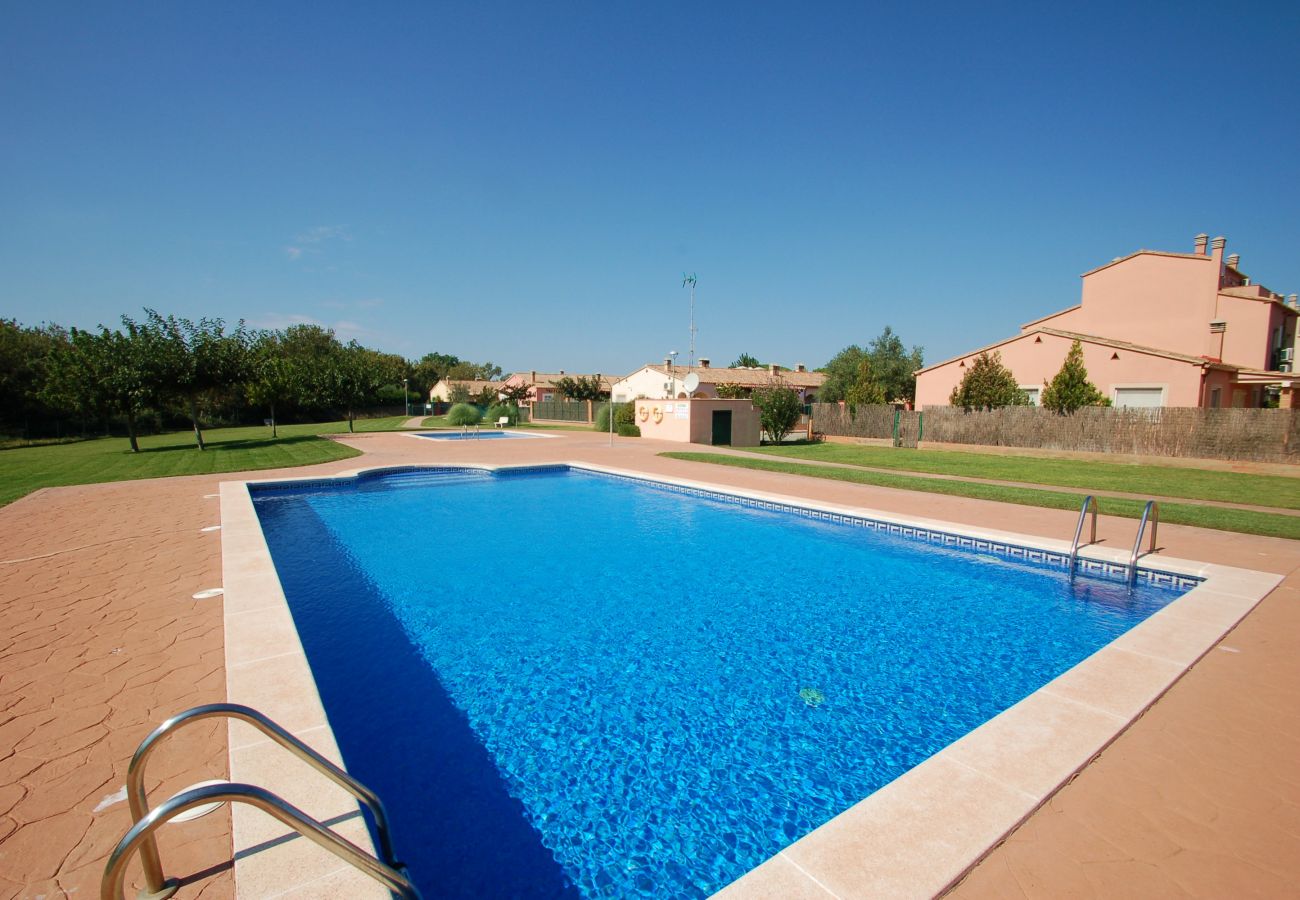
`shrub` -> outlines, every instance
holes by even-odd
[[[614,422],[615,430],[621,434],[621,426],[635,426],[635,402],[615,404]],[[606,433],[610,431],[610,423],[609,419],[611,404],[606,403],[599,407],[596,414],[594,428],[598,431]]]
[[[632,424],[617,424],[617,434],[622,437],[641,437],[641,432],[639,426]]]
[[[1029,404],[1027,393],[1019,387],[1013,373],[1002,364],[999,353],[984,351],[979,354],[967,370],[958,386],[953,389],[949,399],[950,405],[962,407],[966,410],[994,409],[1009,406],[1024,406]]]
[[[448,414],[448,424],[455,426],[477,425],[481,420],[481,414],[477,408],[465,403],[458,403],[451,408]]]
[[[1075,339],[1061,368],[1050,383],[1045,382],[1041,397],[1041,406],[1062,414],[1070,414],[1085,406],[1110,406],[1110,401],[1088,379],[1080,341]]]
[[[768,435],[771,441],[779,444],[798,422],[803,409],[797,391],[779,382],[773,382],[753,390],[752,404],[759,409],[761,427]]]
[[[495,404],[488,409],[485,418],[488,423],[494,425],[503,417],[508,417],[510,425],[517,425],[519,421],[519,410],[517,406],[506,404]]]

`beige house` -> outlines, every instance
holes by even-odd
[[[466,387],[472,396],[477,396],[483,389],[490,389],[499,390],[503,382],[460,379],[440,379],[430,390],[428,402],[449,402],[452,385],[462,385]]]
[[[817,392],[825,381],[825,374],[809,372],[803,364],[797,364],[792,370],[773,364],[767,367],[713,368],[708,358],[701,358],[697,367],[673,365],[671,360],[665,360],[662,365],[650,364],[613,383],[611,392],[614,402],[625,402],[639,398],[658,399],[717,398],[719,385],[734,385],[746,391],[777,382],[796,389],[803,403],[815,402]],[[693,374],[699,379],[695,391],[686,391],[686,378]]]

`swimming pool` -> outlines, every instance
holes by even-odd
[[[871,520],[552,468],[517,475],[460,469],[396,473],[383,478],[256,489],[257,511],[347,766],[389,802],[400,852],[437,895],[705,895],[723,885],[1044,684],[1173,599],[1197,580],[1168,576],[1131,594],[1116,579],[1066,579],[1048,552],[984,541],[982,555],[955,548],[961,536],[904,528]],[[399,685],[400,714],[384,707],[391,685]],[[446,567],[410,548],[438,546]],[[406,728],[379,743],[367,737],[397,724]]]
[[[481,440],[527,438],[538,438],[546,436],[519,432],[510,432],[492,430],[484,431],[446,432],[416,433],[412,436],[435,440]]]

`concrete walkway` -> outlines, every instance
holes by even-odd
[[[216,488],[229,474],[46,489],[0,510],[0,817],[0,898],[95,896],[105,858],[130,821],[120,791],[130,753],[160,720],[189,706],[225,698],[222,599],[194,600],[191,595],[221,583],[220,533],[201,530],[219,522]],[[1160,539],[1169,555],[1283,573],[1285,582],[1143,716],[976,867],[952,893],[964,897],[1292,897],[1300,880],[1300,703],[1300,542],[1163,525]],[[1058,538],[1072,531],[1076,513],[677,461],[655,455],[682,445],[581,433],[558,433],[554,440],[443,443],[388,432],[337,437],[366,456],[307,468],[248,474],[257,478],[325,474],[367,466],[477,462],[514,463],[583,459],[630,469]],[[224,809],[192,823],[164,828],[161,846],[166,871],[189,880],[178,897],[231,897],[229,813]],[[202,724],[180,734],[151,763],[150,795],[160,799],[193,782],[226,775],[225,729]],[[1131,542],[1133,521],[1102,516],[1098,535],[1110,546]]]

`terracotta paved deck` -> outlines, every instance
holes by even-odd
[[[220,584],[220,533],[199,530],[220,520],[215,493],[223,475],[49,489],[0,510],[0,897],[95,896],[106,854],[129,823],[125,802],[108,802],[123,783],[126,765],[137,742],[168,713],[224,697],[221,600],[192,601],[193,592]],[[1300,543],[1165,525],[1159,535],[1168,555],[1284,573],[1288,579],[1153,708],[983,861],[953,892],[960,897],[1296,896],[1300,878],[1300,727]],[[576,459],[988,527],[1059,537],[1072,531],[1075,514],[666,460],[652,454],[681,446],[625,439],[611,449],[606,438],[570,433],[557,440],[437,444],[390,433],[349,438],[367,457],[281,473],[297,476],[375,465],[476,461],[500,463]],[[204,874],[178,896],[231,896],[229,814],[225,811],[164,831],[162,850],[168,874]],[[182,786],[226,774],[225,728],[214,724],[184,732],[152,762],[151,792],[160,799]],[[1108,546],[1131,542],[1133,521],[1102,518],[1099,533]]]

